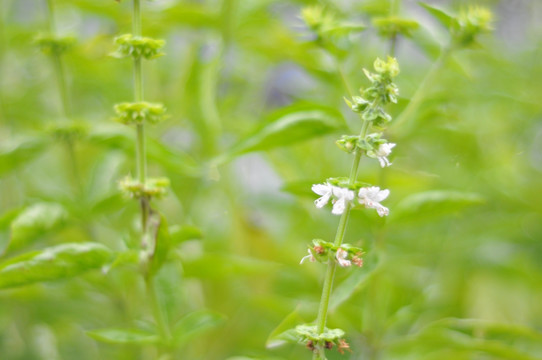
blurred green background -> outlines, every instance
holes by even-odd
[[[175,246],[157,277],[158,296],[172,328],[180,329],[177,346],[171,352],[173,359],[309,359],[310,351],[296,344],[273,347],[269,336],[316,317],[324,268],[316,263],[298,264],[312,238],[333,239],[339,218],[314,207],[310,185],[334,176],[347,176],[352,159],[333,144],[339,136],[359,132],[359,120],[342,101],[348,94],[338,68],[352,89],[368,85],[361,68],[370,69],[375,58],[389,54],[391,39],[381,36],[372,24],[375,18],[397,15],[420,23],[410,37],[398,37],[394,53],[401,65],[399,103],[388,110],[396,118],[417,90],[449,37],[445,29],[416,1],[321,1],[342,21],[366,25],[366,29],[337,36],[334,56],[322,49],[300,17],[301,9],[318,1],[251,0],[197,1],[161,0],[143,3],[143,34],[167,40],[166,56],[144,64],[146,100],[165,103],[170,118],[147,130],[150,175],[170,177],[171,192],[153,205],[166,217]],[[424,87],[420,105],[401,125],[391,125],[386,136],[396,144],[390,168],[380,169],[375,161],[362,160],[359,179],[390,189],[390,216],[384,219],[367,210],[352,213],[345,240],[367,251],[363,269],[338,269],[328,325],[344,329],[353,352],[342,355],[330,351],[330,359],[492,359],[542,360],[542,80],[542,1],[477,1],[495,13],[494,33],[480,36],[477,47],[454,52]],[[47,31],[46,0],[0,0],[0,263],[22,254],[65,243],[96,242],[129,259],[139,249],[137,203],[121,196],[117,181],[135,171],[133,130],[112,121],[114,103],[132,100],[132,63],[111,58],[114,37],[131,31],[131,1],[54,0],[57,33],[77,37],[76,46],[64,56],[71,116],[64,120],[53,64],[33,43],[36,35]],[[87,335],[87,331],[106,328],[153,329],[151,310],[136,258],[64,279],[0,289],[0,359],[156,359],[160,356],[152,344],[104,344]],[[59,137],[56,129],[69,121],[85,127],[86,133],[72,142]],[[269,135],[269,129],[292,116],[304,120],[294,127]],[[474,1],[426,1],[454,12]]]

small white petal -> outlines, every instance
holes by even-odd
[[[321,208],[326,205],[329,201],[333,193],[333,188],[330,184],[326,183],[324,184],[316,184],[311,187],[312,191],[319,195],[321,195],[321,197],[314,202],[317,208]]]
[[[334,201],[334,204],[332,210],[332,214],[337,215],[341,215],[344,211],[346,207],[347,202],[345,198],[341,198],[339,199]]]
[[[348,252],[344,250],[341,248],[339,248],[336,253],[336,258],[338,262],[341,267],[346,267],[351,266],[351,261],[346,259]]]
[[[309,248],[308,251],[309,255],[306,256],[301,259],[300,264],[303,264],[304,261],[308,259],[311,261],[309,262],[315,262],[316,260],[312,253],[311,252]]]
[[[325,184],[313,184],[311,190],[317,194],[322,196],[332,192],[332,188],[329,184],[325,183]]]

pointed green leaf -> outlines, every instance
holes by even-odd
[[[413,194],[405,198],[394,208],[394,218],[431,216],[440,215],[456,211],[468,206],[479,205],[484,203],[484,199],[481,195],[474,193],[451,190],[432,190]]]
[[[87,335],[98,341],[115,344],[137,344],[141,345],[154,344],[159,341],[159,337],[155,334],[138,329],[126,329],[110,328],[108,329],[100,329],[91,331],[87,331]]]
[[[68,243],[25,254],[0,264],[0,288],[7,288],[26,285],[39,282],[56,280],[75,276],[87,271],[100,268],[108,262],[111,256],[111,251],[103,245],[96,243]]]
[[[229,161],[236,156],[249,152],[267,150],[279,147],[292,145],[302,141],[334,132],[345,127],[344,121],[339,112],[334,109],[313,105],[296,105],[281,110],[271,116],[271,120],[251,135],[243,139],[224,154],[215,159],[215,163],[218,164]]]
[[[423,7],[435,18],[445,27],[448,29],[450,29],[455,21],[455,17],[447,12],[446,11],[434,6],[421,2],[418,3]]]
[[[203,238],[203,234],[201,230],[197,227],[192,225],[173,225],[175,226],[170,226],[169,230],[172,243],[172,245],[176,245],[188,240],[201,239]]]
[[[17,249],[47,232],[52,231],[62,225],[68,217],[68,213],[62,205],[55,203],[49,203],[43,202],[31,205],[24,210],[15,218],[11,224],[11,234],[10,249]]]
[[[225,321],[225,317],[218,313],[207,310],[201,310],[195,312],[189,313],[177,322],[174,327],[173,334],[174,341],[178,346],[201,334],[202,333],[220,325]]]

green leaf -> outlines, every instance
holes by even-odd
[[[44,139],[34,137],[30,139],[25,139],[18,141],[13,141],[6,144],[2,144],[0,147],[0,175],[7,173],[29,162],[39,155],[47,144],[48,142]]]
[[[423,7],[435,18],[442,24],[445,28],[450,29],[455,21],[455,17],[454,16],[439,8],[422,2],[418,3]]]
[[[10,226],[12,222],[18,215],[21,211],[20,207],[6,212],[0,216],[0,256],[2,256],[9,244],[10,235],[9,232]]]
[[[201,230],[197,227],[192,225],[174,225],[169,227],[169,231],[172,245],[176,245],[188,240],[201,239],[203,238],[203,234]]]
[[[0,264],[0,288],[9,288],[19,286],[27,285],[38,282],[49,281],[72,277],[93,269],[99,269],[108,262],[111,256],[111,251],[103,245],[96,243],[68,243],[25,254]]]
[[[254,276],[269,275],[270,272],[279,266],[275,263],[254,258],[227,255],[215,253],[207,253],[197,258],[187,256],[183,257],[184,254],[180,254],[186,277],[194,277],[214,279],[221,279],[233,276]]]
[[[225,317],[221,314],[207,310],[202,310],[194,312],[188,314],[181,319],[174,325],[173,333],[174,343],[178,346],[201,334],[206,331],[218,326],[225,321]]]
[[[107,328],[108,329],[103,329],[88,331],[86,333],[95,340],[107,343],[118,344],[137,344],[141,345],[154,344],[159,341],[159,337],[155,334],[138,329],[129,329]]]
[[[334,109],[313,105],[294,105],[273,114],[268,122],[254,133],[240,141],[225,153],[217,158],[215,158],[215,164],[220,164],[228,161],[239,155],[255,151],[269,150],[278,147],[287,146],[316,137],[328,134],[344,128],[346,126],[342,117],[339,112]]]
[[[413,194],[403,199],[394,209],[395,218],[413,217],[436,216],[457,211],[465,207],[470,206],[483,204],[485,200],[481,195],[475,193],[449,190],[432,190]]]
[[[66,209],[62,205],[55,203],[49,203],[43,202],[31,205],[18,214],[11,224],[11,241],[9,247],[11,249],[17,249],[47,232],[53,231],[64,223],[68,216]]]

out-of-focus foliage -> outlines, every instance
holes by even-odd
[[[542,166],[541,37],[542,1],[426,1],[425,7],[413,1],[204,0],[159,0],[144,3],[143,34],[166,41],[162,57],[145,64],[145,100],[163,103],[169,117],[147,130],[150,176],[170,178],[169,194],[155,203],[167,222],[161,222],[159,236],[168,237],[169,254],[157,260],[156,289],[171,333],[167,344],[175,359],[310,359],[310,351],[296,344],[279,346],[277,335],[299,324],[312,322],[316,313],[324,268],[318,263],[298,264],[312,239],[332,240],[339,219],[314,208],[310,186],[348,172],[351,159],[333,143],[359,126],[359,121],[342,99],[369,85],[361,70],[394,51],[401,67],[398,106],[388,109],[399,124],[390,123],[390,142],[396,143],[391,167],[383,171],[375,161],[362,160],[359,179],[390,189],[388,219],[371,212],[354,211],[344,240],[366,251],[363,269],[338,269],[328,327],[344,329],[353,353],[330,353],[330,359],[533,359],[542,359]],[[0,330],[0,359],[158,359],[154,344],[160,341],[139,265],[138,204],[122,195],[118,183],[135,171],[135,134],[115,120],[114,104],[132,100],[131,61],[112,59],[115,36],[130,32],[131,1],[55,0],[56,23],[62,38],[77,38],[63,54],[71,119],[64,119],[52,61],[36,44],[37,35],[48,33],[45,0],[0,0]],[[494,31],[471,41],[472,26],[487,27],[485,14],[470,20],[460,9],[467,6],[486,5],[495,13]],[[470,48],[454,51],[429,81],[423,82],[452,33]],[[310,29],[300,18],[305,7],[325,19],[326,27]],[[400,114],[422,85],[425,89],[418,108],[403,119]],[[42,44],[52,49],[53,40],[42,36]],[[448,14],[457,14],[462,21],[453,23]]]

